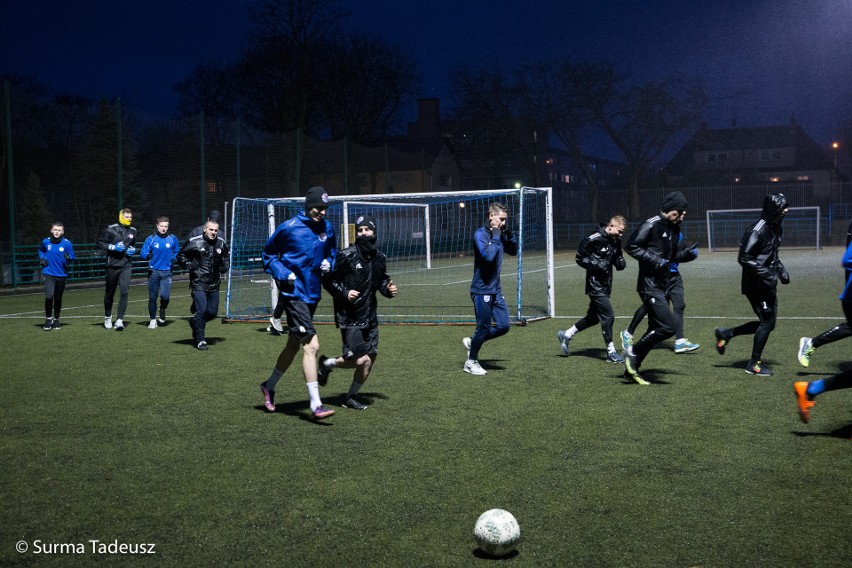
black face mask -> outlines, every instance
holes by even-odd
[[[363,256],[367,258],[370,258],[376,254],[376,243],[377,239],[375,235],[371,236],[360,236],[356,236],[356,245]]]

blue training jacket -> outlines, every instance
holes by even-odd
[[[173,263],[180,250],[178,238],[168,232],[163,238],[158,232],[147,237],[140,252],[140,259],[145,260],[150,259],[149,264],[149,268],[153,270],[164,271],[171,271]]]
[[[511,255],[516,255],[518,242],[516,237],[511,231],[502,231],[500,237],[496,239],[492,238],[492,233],[488,227],[482,226],[476,231],[473,239],[474,243],[474,271],[470,291],[474,294],[493,294],[502,293],[500,277],[504,250]]]
[[[57,243],[52,242],[51,236],[43,240],[39,247],[38,253],[40,259],[47,259],[48,265],[42,269],[43,274],[55,277],[64,278],[68,278],[68,261],[73,261],[75,257],[72,243],[64,237]]]
[[[284,296],[297,298],[309,304],[317,304],[321,297],[321,262],[327,260],[334,267],[337,251],[336,237],[331,223],[327,220],[315,221],[302,212],[294,217],[280,224],[266,242],[262,255],[264,269],[278,281],[280,293]],[[287,280],[292,273],[297,277],[292,283]]]

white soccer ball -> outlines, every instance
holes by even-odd
[[[474,537],[479,549],[491,556],[503,556],[512,552],[520,541],[521,536],[519,524],[514,516],[506,510],[500,509],[490,509],[478,517],[474,529]]]

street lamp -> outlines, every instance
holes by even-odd
[[[839,147],[839,143],[837,142],[832,142],[832,147],[834,151],[834,168],[836,171],[837,167],[837,156]]]

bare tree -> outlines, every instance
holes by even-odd
[[[537,162],[540,149],[547,146],[548,130],[541,118],[527,113],[528,107],[523,104],[523,94],[515,77],[511,74],[498,69],[487,69],[471,70],[467,68],[460,68],[453,73],[451,80],[455,107],[452,113],[454,122],[459,123],[461,130],[458,145],[469,144],[467,156],[480,163],[480,175],[499,182],[506,175],[522,175],[534,185],[540,185],[538,166]],[[507,170],[502,166],[518,162],[519,166],[513,170]]]
[[[337,42],[327,62],[327,76],[323,82],[320,109],[322,120],[334,138],[347,137],[355,142],[368,144],[386,138],[400,122],[400,112],[406,100],[413,98],[419,82],[416,66],[398,47],[361,35],[353,35]]]

